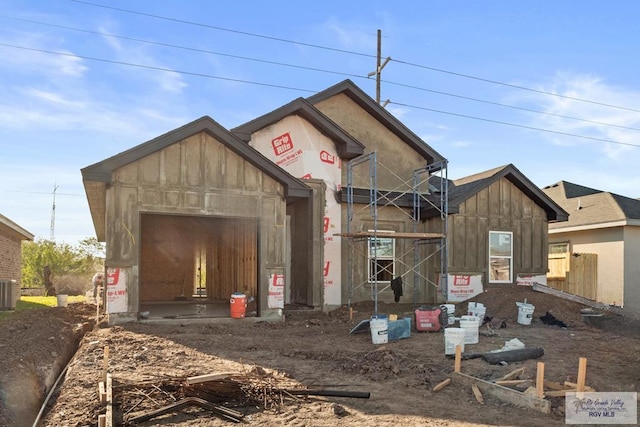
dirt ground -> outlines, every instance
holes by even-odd
[[[99,404],[98,384],[102,376],[105,345],[109,347],[108,369],[114,380],[114,398],[121,416],[126,419],[174,402],[179,398],[179,385],[188,377],[221,372],[233,372],[233,384],[247,384],[244,401],[230,400],[222,403],[246,414],[245,423],[257,426],[319,426],[352,425],[368,427],[410,425],[450,426],[564,426],[564,398],[551,398],[551,415],[513,406],[487,394],[480,405],[470,388],[455,382],[435,393],[432,387],[450,377],[455,362],[444,354],[444,333],[411,332],[411,337],[375,346],[369,333],[349,334],[350,329],[372,315],[373,303],[353,304],[353,319],[346,308],[327,314],[311,311],[286,311],[286,322],[268,323],[251,319],[199,322],[138,323],[109,327],[100,324],[84,335],[61,384],[53,394],[40,426],[95,426],[104,408]],[[495,335],[489,337],[487,325],[480,328],[479,344],[467,345],[464,351],[483,352],[500,348],[511,338],[517,338],[528,347],[543,347],[543,358],[492,366],[480,358],[462,361],[462,372],[490,381],[521,367],[526,368],[521,378],[536,380],[536,362],[545,362],[545,379],[557,382],[576,381],[579,357],[587,358],[587,385],[598,391],[640,391],[640,321],[609,314],[585,324],[579,310],[585,306],[524,287],[515,286],[487,291],[472,300],[485,304]],[[34,419],[25,419],[34,404],[24,399],[26,389],[45,391],[46,383],[52,383],[52,355],[71,350],[95,314],[95,306],[75,303],[68,307],[21,313],[10,321],[0,321],[0,359],[3,365],[0,375],[0,425],[17,426],[32,425]],[[194,408],[153,418],[139,426],[220,426],[232,423],[201,409]],[[322,389],[371,393],[369,398],[298,396],[280,392],[302,388]],[[532,325],[518,325],[516,302],[525,300],[536,307]],[[411,305],[379,304],[379,313],[411,315],[414,309]],[[567,328],[545,325],[538,318],[548,312],[567,324]],[[467,309],[467,302],[457,305],[457,316]],[[238,389],[229,395],[240,396]]]

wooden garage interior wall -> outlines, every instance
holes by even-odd
[[[140,302],[152,302],[184,300],[200,300],[204,298],[211,301],[227,301],[233,292],[241,292],[249,296],[257,296],[258,282],[257,219],[149,214],[143,214],[141,220],[142,237],[141,241]],[[201,297],[196,297],[199,287]]]

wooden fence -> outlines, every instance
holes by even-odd
[[[592,300],[596,300],[597,294],[597,254],[577,253],[549,254],[549,272],[547,275],[547,286],[568,293],[586,298]]]

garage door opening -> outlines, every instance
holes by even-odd
[[[143,214],[141,218],[140,311],[146,317],[176,318],[181,317],[230,317],[229,300],[232,293],[241,292],[248,298],[247,316],[259,316],[256,302],[259,298],[258,291],[258,223],[256,219],[152,214]]]

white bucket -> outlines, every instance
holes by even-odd
[[[370,323],[370,327],[372,340],[373,344],[384,344],[388,343],[388,320],[386,316],[372,316]]]
[[[516,304],[518,307],[518,318],[517,323],[524,325],[530,325],[532,320],[535,307],[531,304],[516,302]]]
[[[460,320],[460,328],[465,329],[465,344],[477,344],[479,341],[479,328],[480,322],[478,317],[474,316],[462,316]]]
[[[443,304],[444,308],[445,306],[447,310],[447,315],[448,325],[451,325],[455,323],[455,305],[453,304]]]
[[[65,294],[59,294],[61,295],[57,295],[57,306],[60,307],[67,307],[67,295]]]
[[[486,313],[486,308],[482,303],[474,302],[469,302],[468,305],[468,315],[471,316],[476,316],[479,320],[484,320]]]
[[[459,345],[461,346],[461,351],[464,352],[465,340],[466,333],[465,329],[461,328],[444,328],[445,350],[445,355],[454,355],[456,350],[456,346]]]

